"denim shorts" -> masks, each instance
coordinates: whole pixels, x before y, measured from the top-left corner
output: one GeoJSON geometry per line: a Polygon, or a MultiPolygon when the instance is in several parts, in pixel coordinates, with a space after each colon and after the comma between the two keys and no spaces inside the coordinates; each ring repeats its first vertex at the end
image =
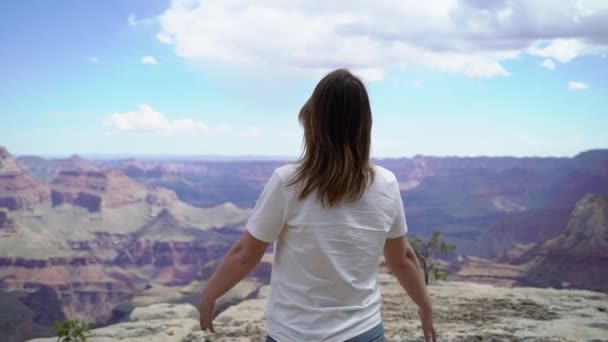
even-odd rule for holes
{"type": "MultiPolygon", "coordinates": [[[[344,342],[385,342],[384,333],[384,328],[382,322],[373,328],[357,336],[347,340],[344,342]]],[[[269,336],[266,337],[266,342],[279,342],[269,336]]]]}

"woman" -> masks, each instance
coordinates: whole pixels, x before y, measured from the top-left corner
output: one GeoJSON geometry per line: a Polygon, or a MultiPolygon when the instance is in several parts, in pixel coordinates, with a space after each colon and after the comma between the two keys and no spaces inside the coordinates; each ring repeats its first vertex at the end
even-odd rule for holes
{"type": "Polygon", "coordinates": [[[256,204],[244,234],[223,259],[202,294],[201,309],[201,328],[214,332],[212,321],[215,301],[245,277],[259,262],[270,243],[275,243],[275,257],[271,278],[271,293],[266,306],[268,342],[337,341],[362,342],[385,341],[381,315],[381,298],[377,283],[377,274],[380,257],[384,254],[386,264],[419,308],[419,313],[426,341],[434,341],[431,302],[419,270],[418,261],[405,237],[407,229],[398,183],[393,173],[370,163],[370,150],[372,118],[368,95],[362,82],[346,70],[340,69],[329,74],[321,80],[299,114],[299,119],[304,128],[304,152],[298,163],[276,169],[256,204]]]}

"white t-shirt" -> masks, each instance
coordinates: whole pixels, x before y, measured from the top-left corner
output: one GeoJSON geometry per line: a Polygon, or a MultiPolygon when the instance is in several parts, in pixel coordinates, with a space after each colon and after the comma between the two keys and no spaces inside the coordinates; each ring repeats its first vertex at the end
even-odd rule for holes
{"type": "Polygon", "coordinates": [[[271,293],[266,305],[267,333],[279,342],[324,341],[344,341],[360,334],[381,323],[381,298],[377,283],[378,267],[386,238],[399,238],[407,232],[403,205],[397,181],[393,173],[381,167],[375,166],[375,180],[369,185],[361,198],[353,203],[345,202],[330,208],[322,208],[315,191],[303,200],[298,200],[300,184],[286,187],[295,170],[295,165],[291,164],[275,170],[257,202],[246,228],[257,239],[268,242],[276,241],[274,261],[271,278],[271,293]]]}

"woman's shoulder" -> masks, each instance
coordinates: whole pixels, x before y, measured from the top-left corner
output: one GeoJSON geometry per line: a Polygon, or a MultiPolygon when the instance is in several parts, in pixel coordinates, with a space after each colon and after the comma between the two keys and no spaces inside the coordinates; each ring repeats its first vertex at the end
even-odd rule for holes
{"type": "MultiPolygon", "coordinates": [[[[372,164],[374,171],[374,179],[373,183],[377,185],[384,186],[392,186],[398,182],[395,174],[391,171],[381,166],[376,165],[372,164]]],[[[273,176],[275,176],[284,184],[289,183],[289,182],[297,171],[298,163],[290,163],[275,169],[273,176]]]]}
{"type": "Polygon", "coordinates": [[[374,173],[374,180],[383,183],[393,183],[397,181],[395,174],[391,171],[383,167],[378,165],[372,164],[373,165],[374,173]]]}
{"type": "Polygon", "coordinates": [[[281,181],[286,182],[290,179],[291,179],[296,170],[298,164],[294,163],[290,163],[277,168],[274,170],[274,174],[279,177],[281,181]]]}

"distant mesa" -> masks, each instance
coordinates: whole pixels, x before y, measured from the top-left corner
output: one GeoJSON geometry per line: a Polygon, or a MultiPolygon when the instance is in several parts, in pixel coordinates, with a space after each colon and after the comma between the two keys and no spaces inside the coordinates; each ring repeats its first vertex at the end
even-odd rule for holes
{"type": "Polygon", "coordinates": [[[91,212],[98,212],[105,208],[116,208],[126,205],[144,202],[149,204],[168,205],[177,201],[177,197],[173,191],[141,184],[130,178],[121,171],[115,170],[103,171],[86,160],[77,155],[64,159],[47,159],[31,156],[21,157],[17,160],[9,153],[5,147],[0,147],[0,208],[5,208],[11,211],[20,210],[31,210],[36,206],[48,203],[54,207],[65,204],[84,208],[91,212]],[[37,174],[36,178],[32,177],[29,172],[37,174]],[[51,184],[45,184],[45,180],[49,180],[51,184]],[[48,178],[55,176],[52,180],[48,178]]]}
{"type": "Polygon", "coordinates": [[[144,202],[151,204],[159,203],[167,205],[177,200],[175,193],[169,190],[149,187],[132,180],[121,171],[116,170],[106,171],[94,171],[76,170],[74,171],[61,171],[58,176],[52,183],[52,205],[56,206],[64,204],[69,204],[85,208],[91,212],[101,211],[102,207],[114,208],[126,205],[144,202]]]}
{"type": "Polygon", "coordinates": [[[0,146],[0,207],[6,208],[11,211],[25,209],[29,209],[48,200],[50,196],[49,189],[33,178],[20,166],[15,158],[4,147],[0,146]]]}
{"type": "Polygon", "coordinates": [[[591,150],[580,153],[573,158],[581,165],[588,169],[602,169],[608,173],[608,149],[597,149],[595,150],[591,150]]]}
{"type": "Polygon", "coordinates": [[[169,165],[163,164],[158,164],[154,166],[148,167],[144,166],[142,162],[138,160],[134,160],[129,163],[123,168],[127,176],[134,178],[146,178],[161,179],[169,177],[175,177],[179,175],[179,172],[169,165]]]}
{"type": "Polygon", "coordinates": [[[58,176],[61,171],[99,171],[100,169],[90,162],[76,154],[75,154],[67,158],[49,159],[36,156],[22,156],[17,159],[20,164],[34,177],[42,181],[49,182],[58,176]]]}

